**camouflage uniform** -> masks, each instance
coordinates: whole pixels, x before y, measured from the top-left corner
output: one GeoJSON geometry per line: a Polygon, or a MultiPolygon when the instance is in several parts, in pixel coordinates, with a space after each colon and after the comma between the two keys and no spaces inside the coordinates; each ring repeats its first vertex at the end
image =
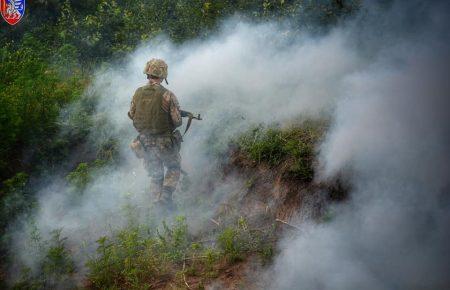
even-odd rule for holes
{"type": "MultiPolygon", "coordinates": [[[[179,131],[174,129],[182,125],[182,121],[179,104],[175,95],[170,91],[163,87],[160,83],[150,79],[150,83],[137,89],[133,97],[128,115],[133,120],[133,124],[139,134],[134,143],[135,146],[144,148],[143,153],[136,155],[143,158],[144,162],[144,166],[147,170],[151,179],[151,190],[157,202],[168,204],[172,204],[172,194],[175,190],[180,177],[180,164],[181,158],[179,152],[182,139],[179,131]],[[164,173],[165,167],[168,170],[164,173]]],[[[147,65],[143,73],[151,74],[153,72],[158,77],[162,79],[167,77],[167,65],[164,72],[164,61],[162,67],[162,71],[156,71],[151,62],[156,60],[152,60],[147,65]]],[[[160,64],[159,59],[156,64],[160,64]]]]}

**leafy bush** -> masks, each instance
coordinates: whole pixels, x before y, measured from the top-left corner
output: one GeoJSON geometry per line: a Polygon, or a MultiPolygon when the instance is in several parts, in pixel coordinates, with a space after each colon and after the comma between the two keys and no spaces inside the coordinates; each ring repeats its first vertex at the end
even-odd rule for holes
{"type": "Polygon", "coordinates": [[[162,250],[163,250],[171,261],[176,262],[181,261],[186,251],[189,247],[187,226],[185,217],[180,216],[176,218],[174,225],[173,224],[172,228],[168,227],[164,221],[163,224],[163,230],[161,234],[158,230],[158,240],[162,250]]]}
{"type": "Polygon", "coordinates": [[[90,171],[91,171],[88,164],[84,162],[81,162],[76,168],[76,169],[67,175],[66,179],[76,188],[80,190],[83,190],[91,180],[90,171]]]}
{"type": "Polygon", "coordinates": [[[1,242],[7,242],[3,240],[7,238],[7,237],[3,235],[7,225],[8,221],[11,221],[22,213],[31,209],[34,203],[34,198],[27,191],[26,187],[28,180],[28,175],[22,172],[20,172],[11,178],[4,181],[3,183],[4,187],[0,193],[1,194],[0,203],[0,232],[2,237],[1,242]]]}
{"type": "Polygon", "coordinates": [[[243,259],[244,244],[239,242],[239,234],[237,230],[231,227],[227,228],[219,235],[218,240],[219,247],[223,250],[225,254],[231,263],[235,262],[240,261],[243,259]]]}
{"type": "Polygon", "coordinates": [[[6,288],[5,276],[10,260],[8,246],[10,245],[12,237],[12,233],[8,231],[8,223],[26,212],[31,212],[35,204],[35,198],[32,196],[27,188],[28,180],[28,175],[22,172],[20,172],[11,178],[4,181],[3,186],[0,191],[0,261],[3,261],[0,264],[0,288],[6,288]]]}
{"type": "Polygon", "coordinates": [[[0,141],[0,167],[1,177],[6,177],[12,173],[14,169],[21,166],[21,157],[25,150],[29,150],[33,158],[29,162],[49,157],[49,149],[54,149],[53,137],[58,129],[56,121],[59,115],[61,108],[75,99],[80,95],[84,86],[80,76],[74,75],[68,78],[61,78],[56,70],[49,66],[45,60],[40,57],[39,52],[27,47],[17,49],[7,43],[0,51],[0,77],[2,81],[0,85],[0,133],[2,137],[0,141]]]}
{"type": "Polygon", "coordinates": [[[67,248],[65,242],[66,238],[61,238],[61,230],[54,230],[50,242],[50,246],[41,265],[41,268],[47,280],[51,281],[53,285],[60,282],[66,277],[63,276],[73,274],[75,269],[75,265],[72,258],[71,254],[67,248]]]}

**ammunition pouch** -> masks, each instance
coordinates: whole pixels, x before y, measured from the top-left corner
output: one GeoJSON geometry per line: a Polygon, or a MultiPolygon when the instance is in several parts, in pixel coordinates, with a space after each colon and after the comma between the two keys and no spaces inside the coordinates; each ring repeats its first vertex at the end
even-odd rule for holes
{"type": "Polygon", "coordinates": [[[157,135],[153,136],[144,134],[141,134],[131,142],[130,147],[135,154],[137,158],[141,159],[145,158],[149,151],[156,149],[159,150],[171,150],[172,148],[179,151],[181,147],[181,143],[183,140],[182,136],[179,130],[175,130],[173,133],[169,133],[169,135],[157,135]]]}

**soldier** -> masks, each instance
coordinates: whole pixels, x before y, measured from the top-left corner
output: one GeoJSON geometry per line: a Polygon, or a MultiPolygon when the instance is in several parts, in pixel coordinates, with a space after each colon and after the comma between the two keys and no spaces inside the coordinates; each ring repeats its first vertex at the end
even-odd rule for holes
{"type": "Polygon", "coordinates": [[[148,82],[145,86],[138,88],[133,96],[128,114],[139,134],[133,142],[131,146],[138,157],[143,159],[145,167],[151,178],[151,192],[155,198],[155,202],[169,209],[173,207],[172,195],[175,190],[180,177],[181,170],[180,165],[181,158],[179,153],[182,140],[181,132],[175,129],[182,125],[182,117],[192,114],[180,110],[179,104],[175,95],[160,84],[163,80],[167,81],[168,66],[162,59],[151,59],[145,66],[144,72],[147,76],[148,82]],[[164,175],[165,168],[167,169],[164,175]]]}

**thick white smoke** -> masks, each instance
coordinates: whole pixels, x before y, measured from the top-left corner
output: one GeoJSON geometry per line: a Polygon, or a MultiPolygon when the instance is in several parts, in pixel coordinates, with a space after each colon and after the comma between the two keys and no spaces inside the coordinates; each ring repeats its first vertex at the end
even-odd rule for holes
{"type": "MultiPolygon", "coordinates": [[[[128,144],[136,134],[127,113],[132,95],[137,87],[146,83],[142,69],[148,59],[156,57],[165,59],[169,65],[169,88],[177,95],[183,109],[203,114],[204,121],[193,124],[182,145],[183,168],[189,172],[192,184],[190,189],[175,192],[177,201],[192,220],[200,220],[215,209],[218,202],[241,187],[240,179],[232,176],[227,180],[216,180],[217,161],[211,147],[225,145],[230,138],[255,123],[284,123],[296,118],[334,116],[332,127],[320,149],[320,178],[325,179],[343,171],[349,173],[353,189],[350,202],[336,209],[335,219],[327,224],[314,226],[296,239],[285,241],[274,268],[275,281],[272,287],[282,289],[366,289],[443,288],[450,283],[444,272],[448,269],[449,220],[448,177],[449,173],[448,84],[448,33],[442,28],[447,22],[442,16],[443,7],[428,9],[429,4],[416,5],[401,3],[374,16],[371,12],[380,8],[372,5],[357,21],[343,24],[324,35],[293,34],[289,27],[272,24],[254,25],[230,21],[216,37],[204,41],[175,46],[163,38],[143,45],[129,56],[125,65],[99,71],[87,94],[101,95],[97,108],[98,124],[91,133],[92,142],[111,136],[119,137],[121,155],[125,157],[120,166],[98,171],[80,198],[74,198],[73,189],[60,180],[39,193],[39,210],[34,219],[36,227],[45,235],[54,229],[61,228],[73,249],[84,248],[91,253],[97,239],[117,227],[125,225],[131,212],[138,221],[148,223],[157,220],[149,210],[148,179],[140,161],[129,151],[128,144]],[[211,184],[209,200],[198,201],[196,194],[211,184]]],[[[36,258],[29,249],[26,228],[18,228],[15,247],[18,258],[32,266],[36,258]]],[[[82,265],[88,256],[78,254],[78,264],[82,265]]]]}
{"type": "MultiPolygon", "coordinates": [[[[351,173],[350,181],[353,186],[350,201],[338,208],[334,220],[329,223],[309,228],[303,235],[284,243],[282,253],[276,261],[274,276],[276,281],[273,287],[279,289],[447,289],[450,285],[450,201],[449,197],[450,155],[449,72],[450,58],[448,26],[443,14],[450,7],[438,4],[416,5],[395,5],[383,15],[374,15],[383,26],[385,36],[379,39],[377,50],[372,62],[362,70],[347,77],[335,110],[333,127],[321,147],[321,178],[328,178],[343,170],[351,173]],[[409,34],[408,29],[414,29],[414,33],[409,34]]],[[[360,41],[369,40],[377,27],[361,27],[360,41]]]]}

